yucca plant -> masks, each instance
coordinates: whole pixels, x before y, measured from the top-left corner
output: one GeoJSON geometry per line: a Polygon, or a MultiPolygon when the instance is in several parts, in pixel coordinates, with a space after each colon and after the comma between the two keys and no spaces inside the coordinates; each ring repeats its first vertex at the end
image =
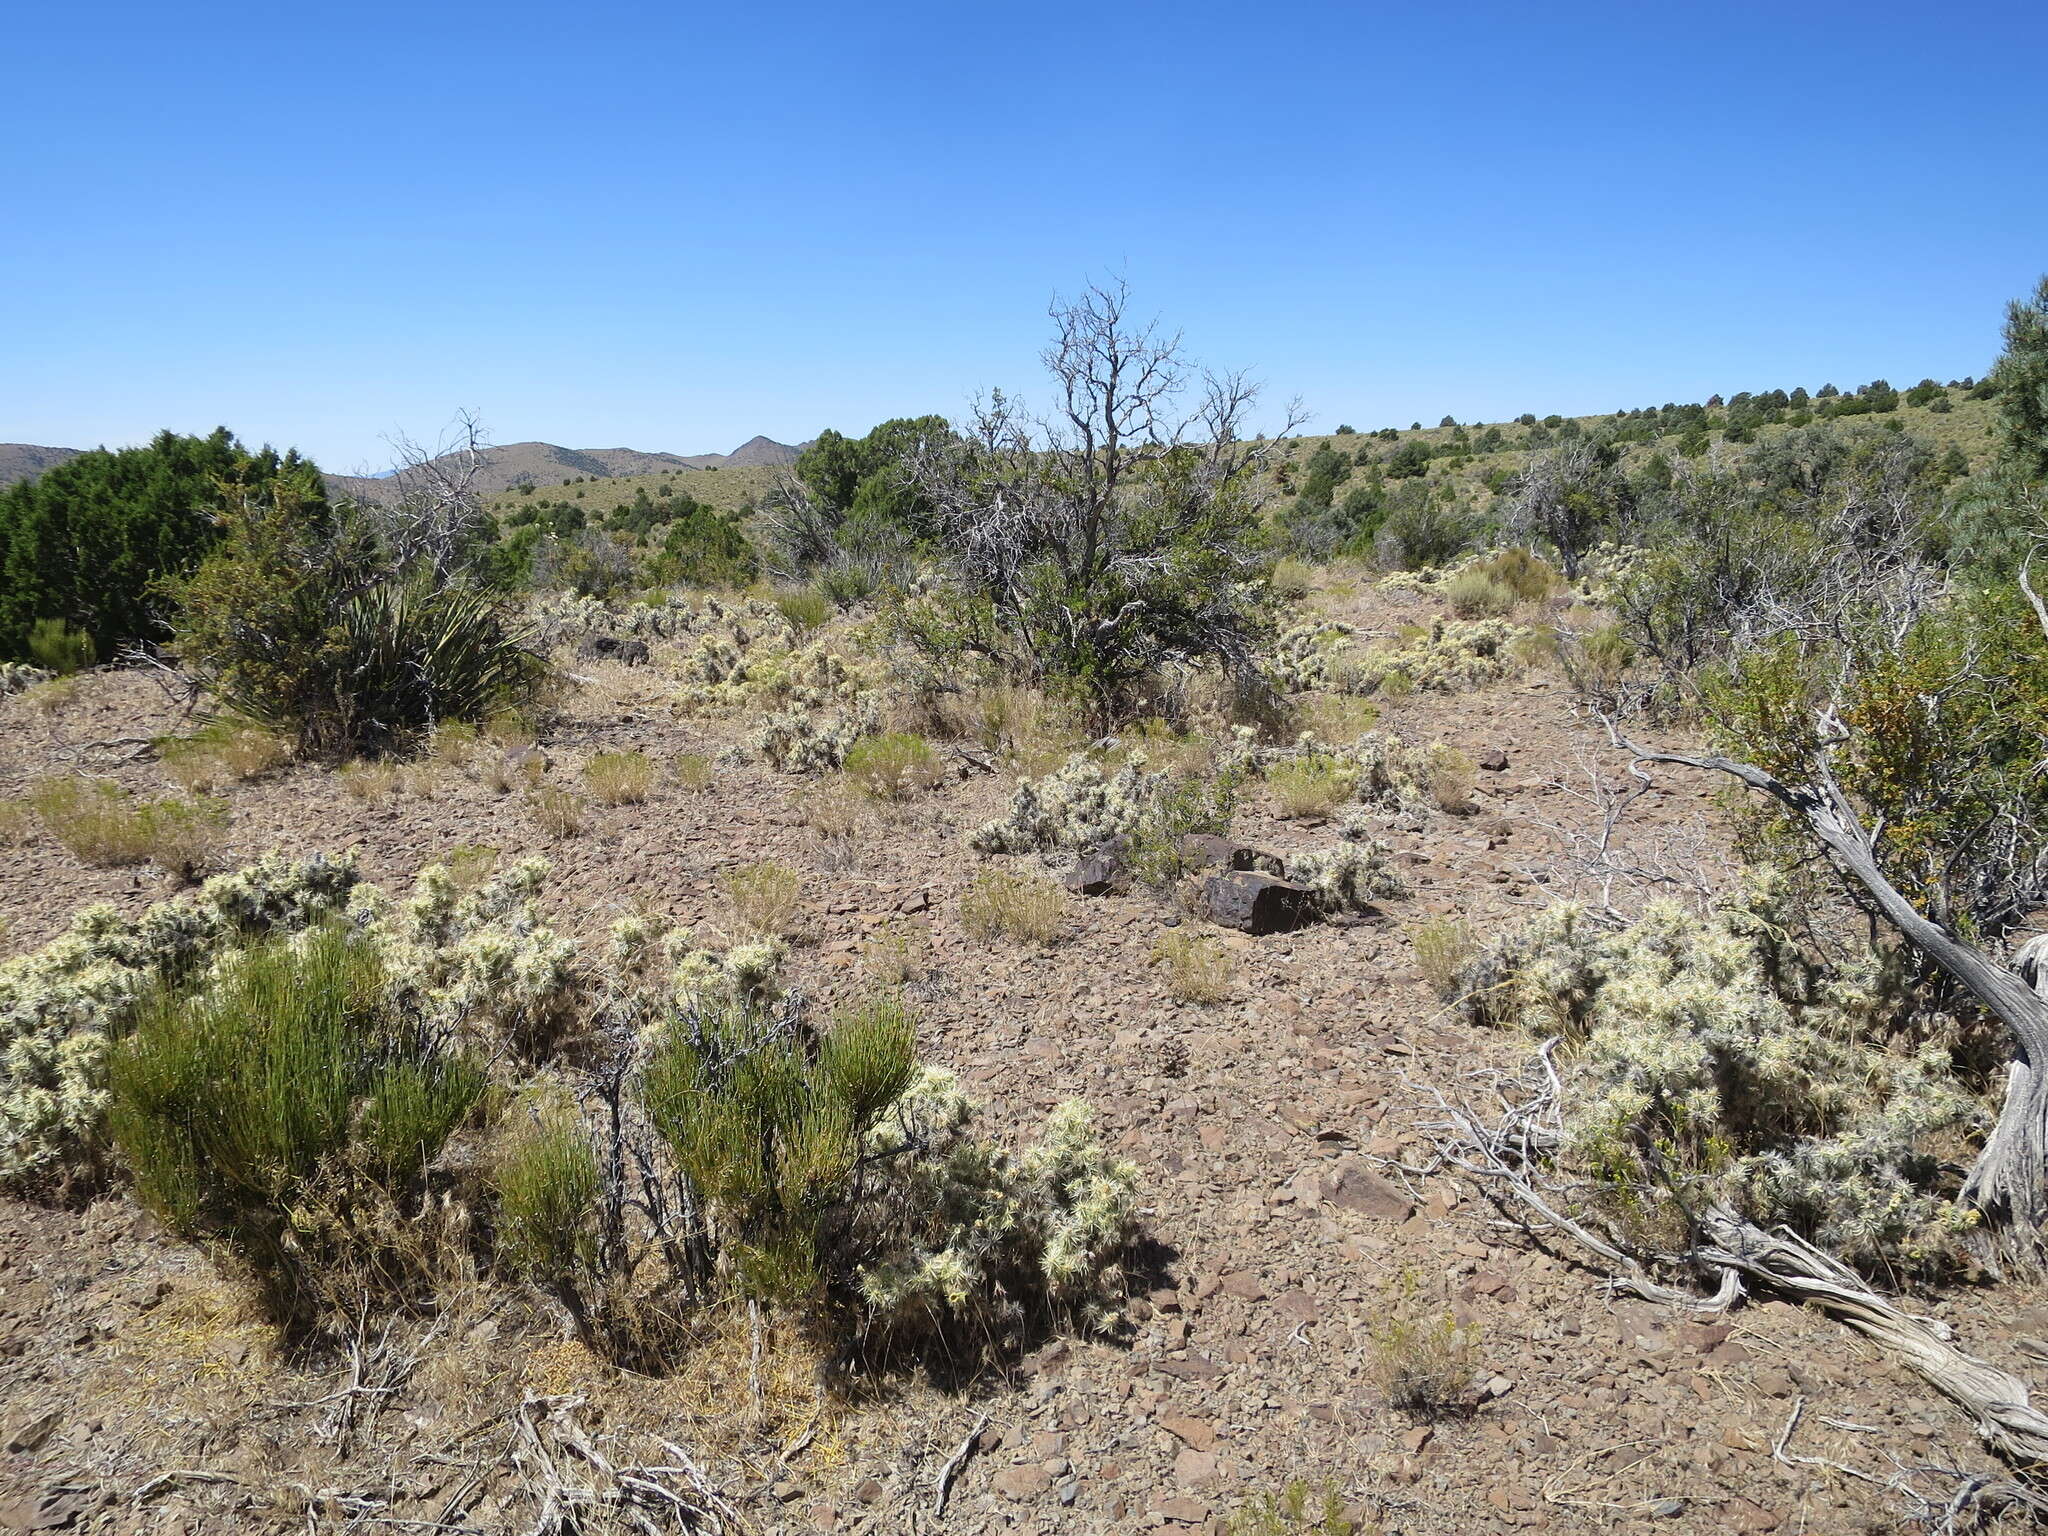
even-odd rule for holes
{"type": "Polygon", "coordinates": [[[361,1285],[392,1285],[400,1269],[389,1249],[389,1236],[418,1211],[432,1160],[483,1094],[481,1066],[393,1008],[375,948],[344,930],[327,928],[296,944],[281,941],[248,950],[211,984],[160,988],[143,999],[130,1034],[113,1048],[108,1065],[108,1129],[144,1203],[180,1235],[218,1246],[248,1267],[272,1316],[294,1332],[316,1326],[331,1305],[336,1273],[349,1271],[361,1285]]]}

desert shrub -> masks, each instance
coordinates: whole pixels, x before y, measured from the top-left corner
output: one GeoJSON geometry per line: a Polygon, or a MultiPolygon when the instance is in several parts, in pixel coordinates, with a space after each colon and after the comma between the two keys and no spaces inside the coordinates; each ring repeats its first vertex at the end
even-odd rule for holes
{"type": "Polygon", "coordinates": [[[1453,1002],[1461,996],[1461,975],[1476,953],[1477,943],[1469,924],[1460,917],[1436,917],[1422,922],[1410,930],[1410,938],[1418,971],[1440,999],[1453,1002]]]}
{"type": "Polygon", "coordinates": [[[139,919],[122,918],[111,906],[91,905],[77,913],[64,933],[38,951],[0,963],[0,1184],[23,1193],[57,1193],[94,1188],[106,1169],[104,1053],[139,996],[162,980],[196,974],[232,946],[263,934],[296,932],[339,911],[356,882],[354,867],[316,857],[298,862],[273,856],[238,872],[209,879],[195,893],[150,907],[139,919]]]}
{"type": "Polygon", "coordinates": [[[1085,850],[1114,843],[1133,832],[1164,788],[1166,775],[1146,772],[1142,759],[1134,754],[1111,775],[1095,757],[1077,754],[1054,773],[1037,781],[1020,781],[1007,814],[976,829],[969,837],[970,848],[984,854],[1085,850]]]}
{"type": "Polygon", "coordinates": [[[1461,1327],[1450,1312],[1420,1306],[1413,1276],[1405,1276],[1397,1294],[1388,1301],[1385,1311],[1371,1326],[1368,1373],[1384,1399],[1396,1409],[1426,1421],[1469,1412],[1473,1408],[1478,1337],[1476,1327],[1461,1327]]]}
{"type": "Polygon", "coordinates": [[[92,635],[57,618],[42,618],[29,629],[25,648],[30,658],[37,667],[56,676],[66,676],[90,667],[97,658],[92,635]]]}
{"type": "Polygon", "coordinates": [[[895,987],[921,978],[925,973],[930,931],[923,924],[892,917],[876,927],[870,934],[862,950],[863,965],[872,979],[885,987],[895,987]]]}
{"type": "Polygon", "coordinates": [[[1550,908],[1473,959],[1459,981],[1471,1016],[1561,1038],[1560,1064],[1566,1083],[1563,1162],[1589,1182],[1596,1205],[1628,1221],[1720,1201],[1765,1227],[1784,1225],[1857,1265],[1878,1268],[1937,1263],[1967,1221],[1946,1195],[1944,1165],[1983,1131],[1985,1110],[1958,1080],[1943,1049],[1891,1044],[1876,962],[1821,970],[1818,981],[1788,985],[1783,966],[1766,963],[1764,945],[1783,930],[1777,888],[1764,883],[1706,918],[1660,902],[1627,928],[1608,929],[1571,904],[1550,908]]]}
{"type": "Polygon", "coordinates": [[[504,1140],[491,1174],[497,1198],[496,1236],[499,1255],[512,1270],[561,1302],[588,1335],[593,1331],[587,1299],[601,1282],[597,1207],[603,1192],[603,1175],[593,1141],[572,1108],[548,1103],[504,1140]]]}
{"type": "Polygon", "coordinates": [[[158,755],[167,777],[188,793],[211,793],[241,781],[261,776],[289,760],[289,746],[275,734],[237,722],[216,720],[191,736],[164,738],[157,743],[158,755]]]}
{"type": "Polygon", "coordinates": [[[1478,566],[1468,567],[1443,585],[1445,602],[1452,613],[1461,619],[1500,618],[1512,613],[1520,599],[1513,588],[1478,566]]]}
{"type": "Polygon", "coordinates": [[[1233,758],[1207,773],[1191,773],[1167,779],[1143,801],[1140,815],[1115,846],[1131,878],[1142,886],[1161,891],[1189,871],[1183,841],[1193,835],[1229,835],[1248,774],[1247,762],[1233,758]]]}
{"type": "Polygon", "coordinates": [[[1554,567],[1526,547],[1510,546],[1466,568],[1478,572],[1509,589],[1522,602],[1537,602],[1547,599],[1561,587],[1564,579],[1554,567]]]}
{"type": "Polygon", "coordinates": [[[937,786],[944,774],[936,753],[922,737],[902,732],[890,732],[858,740],[845,754],[843,766],[847,780],[872,799],[900,801],[937,786]]]}
{"type": "Polygon", "coordinates": [[[1351,1515],[1336,1485],[1327,1481],[1316,1486],[1297,1476],[1275,1492],[1255,1492],[1232,1514],[1228,1528],[1229,1536],[1364,1536],[1364,1529],[1351,1515]]]}
{"type": "Polygon", "coordinates": [[[1290,558],[1277,561],[1271,576],[1270,582],[1274,596],[1281,601],[1297,602],[1306,598],[1313,589],[1315,571],[1304,562],[1290,558]]]}
{"type": "Polygon", "coordinates": [[[595,754],[584,766],[583,777],[593,796],[603,803],[611,805],[636,804],[645,801],[652,787],[655,772],[653,762],[645,753],[637,751],[617,751],[595,754]]]}
{"type": "Polygon", "coordinates": [[[1165,968],[1168,993],[1179,1001],[1206,1003],[1222,1001],[1230,995],[1234,970],[1229,952],[1221,940],[1209,935],[1183,930],[1168,930],[1160,935],[1153,946],[1153,959],[1165,968]]]}
{"type": "Polygon", "coordinates": [[[77,697],[77,677],[54,677],[35,683],[21,693],[23,703],[45,717],[53,717],[71,705],[77,697]]]}
{"type": "Polygon", "coordinates": [[[872,707],[864,704],[826,720],[812,708],[800,707],[768,717],[757,734],[755,744],[773,769],[792,774],[814,774],[840,768],[855,745],[873,732],[875,717],[872,707]]]}
{"type": "Polygon", "coordinates": [[[1478,532],[1471,514],[1454,500],[1442,499],[1421,488],[1415,493],[1390,497],[1384,515],[1373,538],[1373,556],[1383,568],[1413,570],[1445,565],[1467,550],[1478,532]]]}
{"type": "Polygon", "coordinates": [[[189,878],[218,852],[224,841],[228,810],[226,802],[202,797],[139,799],[111,781],[75,778],[43,780],[31,789],[28,800],[46,832],[83,864],[105,868],[150,863],[178,878],[189,878]]]}
{"type": "Polygon", "coordinates": [[[711,761],[708,756],[698,753],[679,754],[675,762],[675,770],[678,786],[688,793],[699,794],[707,792],[712,787],[713,777],[711,761]]]}
{"type": "Polygon", "coordinates": [[[1620,685],[1635,657],[1634,643],[1621,625],[1607,624],[1593,630],[1559,649],[1568,678],[1581,690],[1596,694],[1610,694],[1620,685]]]}
{"type": "Polygon", "coordinates": [[[227,515],[221,543],[196,572],[173,587],[179,607],[173,649],[224,710],[294,741],[303,752],[324,754],[387,748],[424,734],[442,720],[479,721],[532,700],[546,667],[501,600],[484,590],[388,570],[367,531],[351,524],[333,532],[308,523],[297,503],[248,501],[227,515]]]}
{"type": "Polygon", "coordinates": [[[1288,819],[1329,816],[1352,796],[1357,780],[1357,770],[1351,763],[1331,753],[1313,751],[1276,763],[1265,771],[1266,783],[1273,796],[1279,816],[1288,819]]]}
{"type": "Polygon", "coordinates": [[[548,837],[559,840],[580,836],[588,827],[588,804],[581,796],[561,786],[542,784],[528,791],[524,798],[527,809],[536,824],[548,837]]]}
{"type": "Polygon", "coordinates": [[[769,860],[735,866],[724,873],[720,882],[732,916],[742,928],[763,936],[782,936],[792,931],[797,915],[802,882],[795,871],[769,860]]]}
{"type": "Polygon", "coordinates": [[[24,799],[0,800],[0,847],[23,847],[30,839],[36,820],[33,810],[24,799]]]}
{"type": "Polygon", "coordinates": [[[448,769],[459,770],[469,767],[483,748],[485,739],[478,725],[467,720],[447,719],[436,723],[429,734],[428,753],[435,762],[448,769]]]}
{"type": "Polygon", "coordinates": [[[1406,887],[1392,865],[1387,847],[1373,840],[1348,840],[1297,855],[1286,861],[1289,878],[1310,888],[1323,912],[1335,915],[1370,911],[1378,901],[1406,895],[1406,887]]]}
{"type": "Polygon", "coordinates": [[[485,1086],[481,1067],[389,1004],[376,948],[340,929],[328,929],[299,945],[273,944],[245,952],[219,979],[198,987],[165,987],[141,1000],[132,1032],[114,1047],[108,1059],[109,1130],[142,1200],[176,1233],[222,1248],[250,1269],[273,1316],[294,1328],[315,1324],[360,1286],[396,1295],[414,1278],[405,1229],[421,1213],[430,1166],[450,1134],[475,1108],[485,1086]]]}
{"type": "Polygon", "coordinates": [[[984,941],[1001,938],[1020,943],[1049,944],[1060,934],[1065,914],[1065,896],[1057,884],[1043,877],[990,869],[979,875],[961,897],[960,914],[963,929],[972,937],[984,941]]]}

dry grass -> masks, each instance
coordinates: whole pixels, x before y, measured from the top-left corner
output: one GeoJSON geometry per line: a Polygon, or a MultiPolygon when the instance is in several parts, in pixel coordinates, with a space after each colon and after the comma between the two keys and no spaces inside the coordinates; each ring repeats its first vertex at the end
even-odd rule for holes
{"type": "Polygon", "coordinates": [[[653,762],[645,753],[637,751],[599,753],[588,761],[583,770],[583,777],[593,797],[608,805],[637,804],[646,801],[654,783],[655,769],[653,762]]]}
{"type": "Polygon", "coordinates": [[[284,764],[291,756],[289,745],[282,738],[255,727],[223,724],[207,728],[191,737],[166,739],[158,743],[159,758],[167,778],[188,793],[211,793],[231,784],[255,778],[284,764]]]}
{"type": "Polygon", "coordinates": [[[477,767],[477,781],[494,794],[505,795],[521,789],[532,790],[540,786],[547,768],[546,759],[530,742],[485,755],[477,767]]]}
{"type": "Polygon", "coordinates": [[[868,974],[878,983],[885,986],[896,986],[919,979],[925,974],[929,935],[925,925],[900,918],[891,918],[872,931],[863,949],[863,961],[868,974]]]}
{"type": "Polygon", "coordinates": [[[1285,819],[1328,817],[1353,796],[1357,773],[1345,763],[1330,754],[1316,753],[1278,763],[1266,772],[1266,781],[1278,814],[1285,819]]]}
{"type": "Polygon", "coordinates": [[[1477,566],[1462,571],[1447,583],[1444,590],[1445,601],[1453,614],[1462,619],[1505,617],[1514,611],[1520,600],[1515,590],[1477,566]]]}
{"type": "Polygon", "coordinates": [[[359,760],[344,764],[337,772],[337,778],[344,791],[350,798],[362,801],[375,801],[395,795],[400,787],[400,772],[398,764],[380,760],[359,760]]]}
{"type": "Polygon", "coordinates": [[[891,732],[858,740],[847,753],[843,767],[846,781],[869,798],[886,801],[903,801],[937,786],[943,779],[945,773],[935,751],[922,737],[904,732],[891,732]]]}
{"type": "Polygon", "coordinates": [[[963,927],[970,936],[987,942],[998,937],[1021,943],[1049,944],[1059,935],[1065,919],[1065,893],[1050,879],[995,870],[979,875],[961,899],[960,916],[963,927]]]}
{"type": "Polygon", "coordinates": [[[1154,943],[1153,958],[1165,967],[1168,993],[1179,1001],[1199,1003],[1221,1002],[1230,996],[1234,979],[1234,967],[1228,947],[1214,936],[1182,929],[1164,931],[1154,943]]]}
{"type": "Polygon", "coordinates": [[[482,735],[475,726],[463,721],[442,721],[433,730],[428,743],[430,756],[447,768],[459,770],[467,768],[483,745],[482,735]]]}
{"type": "Polygon", "coordinates": [[[1320,693],[1303,698],[1298,702],[1306,727],[1321,741],[1335,745],[1349,745],[1354,743],[1377,723],[1379,708],[1369,700],[1353,695],[1334,693],[1320,693]]]}
{"type": "Polygon", "coordinates": [[[1384,1399],[1395,1409],[1426,1420],[1471,1412],[1479,1337],[1477,1327],[1460,1327],[1452,1313],[1423,1307],[1417,1304],[1417,1288],[1412,1275],[1405,1274],[1382,1316],[1371,1326],[1368,1374],[1384,1399]]]}
{"type": "Polygon", "coordinates": [[[32,685],[21,693],[22,702],[46,718],[54,716],[70,705],[75,699],[78,685],[75,677],[60,677],[32,685]]]}
{"type": "Polygon", "coordinates": [[[695,794],[709,792],[713,783],[713,772],[710,758],[698,752],[679,755],[675,761],[676,780],[680,788],[687,792],[695,794]]]}
{"type": "Polygon", "coordinates": [[[1463,815],[1473,810],[1472,796],[1477,782],[1477,766],[1469,756],[1448,746],[1439,746],[1431,753],[1430,772],[1430,792],[1437,807],[1448,814],[1463,815]]]}
{"type": "Polygon", "coordinates": [[[1479,947],[1470,926],[1462,917],[1445,916],[1430,919],[1409,930],[1417,970],[1441,1000],[1452,1001],[1460,995],[1460,974],[1479,947]]]}
{"type": "Polygon", "coordinates": [[[766,936],[785,936],[794,929],[801,895],[801,879],[795,871],[772,861],[758,861],[728,869],[720,882],[734,923],[747,931],[766,936]]]}
{"type": "Polygon", "coordinates": [[[587,826],[587,803],[572,791],[553,785],[541,785],[529,791],[525,797],[527,807],[537,825],[550,837],[559,840],[580,836],[587,826]]]}
{"type": "Polygon", "coordinates": [[[191,878],[212,861],[224,842],[229,809],[224,801],[199,797],[140,800],[110,781],[69,778],[44,780],[31,789],[27,801],[46,832],[83,864],[95,867],[121,867],[149,863],[179,878],[191,878]]]}
{"type": "Polygon", "coordinates": [[[33,835],[36,819],[34,812],[25,799],[0,800],[0,846],[17,847],[26,845],[33,835]]]}
{"type": "Polygon", "coordinates": [[[1297,559],[1287,558],[1276,563],[1271,576],[1270,583],[1275,596],[1285,601],[1296,602],[1306,598],[1314,588],[1315,572],[1309,565],[1297,559]]]}

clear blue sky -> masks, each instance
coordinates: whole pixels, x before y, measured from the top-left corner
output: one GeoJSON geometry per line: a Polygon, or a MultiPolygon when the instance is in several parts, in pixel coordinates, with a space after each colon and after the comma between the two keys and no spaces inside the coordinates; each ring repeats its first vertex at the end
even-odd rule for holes
{"type": "Polygon", "coordinates": [[[1033,389],[1049,294],[1118,271],[1207,361],[1255,369],[1276,400],[1299,393],[1323,430],[1701,399],[1711,392],[1979,373],[1995,354],[2002,305],[2048,268],[2048,7],[2035,0],[1934,5],[1144,4],[726,6],[83,3],[17,6],[0,41],[0,152],[8,209],[0,235],[0,439],[83,447],[226,423],[249,440],[301,445],[333,470],[379,466],[393,428],[431,435],[460,406],[479,409],[497,438],[702,452],[961,405],[977,387],[1033,389]]]}

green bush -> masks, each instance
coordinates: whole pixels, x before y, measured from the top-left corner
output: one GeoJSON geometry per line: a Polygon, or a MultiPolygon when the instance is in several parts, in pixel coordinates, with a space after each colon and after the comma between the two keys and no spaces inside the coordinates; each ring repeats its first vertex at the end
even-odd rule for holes
{"type": "Polygon", "coordinates": [[[407,1252],[407,1223],[419,1215],[431,1165],[451,1133],[476,1107],[485,1087],[481,1067],[391,1005],[377,950],[344,930],[327,928],[299,944],[273,943],[246,952],[214,984],[163,987],[143,1000],[130,1035],[114,1047],[108,1062],[109,1129],[145,1203],[179,1235],[217,1245],[249,1268],[272,1315],[290,1329],[310,1328],[332,1313],[354,1284],[397,1295],[417,1272],[418,1258],[407,1252]]]}
{"type": "Polygon", "coordinates": [[[204,438],[162,432],[144,448],[84,452],[37,477],[0,491],[0,659],[26,657],[37,621],[59,620],[84,632],[99,657],[111,656],[125,642],[160,639],[167,608],[157,584],[189,573],[219,536],[212,509],[239,494],[265,496],[283,488],[310,525],[325,523],[327,509],[317,468],[294,453],[247,452],[224,427],[204,438]]]}
{"type": "Polygon", "coordinates": [[[36,622],[29,632],[26,649],[35,665],[58,676],[66,676],[91,666],[97,657],[91,635],[57,618],[44,618],[36,622]]]}
{"type": "Polygon", "coordinates": [[[1449,580],[1444,587],[1445,600],[1451,612],[1461,619],[1504,617],[1512,613],[1519,600],[1513,588],[1484,570],[1476,567],[1468,567],[1449,580]]]}
{"type": "Polygon", "coordinates": [[[775,595],[775,607],[798,633],[805,633],[821,626],[830,618],[832,605],[823,594],[812,588],[782,590],[775,595]]]}
{"type": "Polygon", "coordinates": [[[229,516],[220,548],[176,592],[179,608],[174,649],[224,710],[295,741],[301,750],[317,754],[365,753],[411,742],[445,719],[478,722],[530,703],[546,670],[543,661],[511,623],[501,599],[462,584],[436,586],[424,575],[405,579],[384,567],[362,530],[345,528],[335,537],[309,534],[295,506],[274,502],[246,502],[229,516]]]}

